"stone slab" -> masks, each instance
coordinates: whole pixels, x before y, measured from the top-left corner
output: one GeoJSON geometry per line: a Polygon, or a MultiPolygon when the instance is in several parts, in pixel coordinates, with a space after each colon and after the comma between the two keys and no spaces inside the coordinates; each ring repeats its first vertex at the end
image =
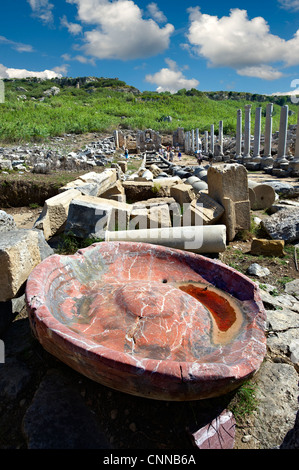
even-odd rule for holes
{"type": "Polygon", "coordinates": [[[75,189],[69,189],[45,201],[45,203],[42,212],[39,217],[35,222],[34,227],[43,231],[46,240],[48,240],[55,235],[64,231],[68,215],[69,207],[72,200],[77,197],[81,195],[81,192],[75,189]]]}
{"type": "Polygon", "coordinates": [[[284,240],[277,240],[257,239],[253,239],[251,245],[250,253],[253,255],[275,256],[279,257],[283,257],[285,254],[283,250],[284,250],[284,240]]]}
{"type": "Polygon", "coordinates": [[[0,239],[0,302],[6,302],[16,297],[20,296],[22,288],[33,268],[39,264],[43,259],[53,253],[53,251],[46,242],[41,232],[34,230],[20,229],[2,233],[0,239]]]}

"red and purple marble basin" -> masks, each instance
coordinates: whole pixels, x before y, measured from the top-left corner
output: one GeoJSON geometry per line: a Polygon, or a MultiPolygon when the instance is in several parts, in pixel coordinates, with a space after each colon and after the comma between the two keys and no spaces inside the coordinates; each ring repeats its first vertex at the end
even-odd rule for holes
{"type": "Polygon", "coordinates": [[[95,244],[70,256],[53,255],[42,262],[33,270],[27,282],[26,299],[32,330],[44,348],[60,360],[87,377],[108,387],[134,395],[161,400],[194,400],[218,396],[226,393],[237,387],[257,371],[266,353],[265,322],[265,312],[256,284],[245,276],[218,261],[195,254],[151,244],[123,242],[105,242],[95,244]]]}

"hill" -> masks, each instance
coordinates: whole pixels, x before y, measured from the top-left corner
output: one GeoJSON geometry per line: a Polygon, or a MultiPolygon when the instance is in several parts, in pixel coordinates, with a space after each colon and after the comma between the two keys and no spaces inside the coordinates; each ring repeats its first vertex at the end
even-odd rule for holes
{"type": "Polygon", "coordinates": [[[198,128],[203,132],[210,129],[211,124],[215,124],[215,131],[217,135],[219,119],[224,121],[224,134],[234,136],[236,127],[236,111],[248,104],[252,104],[252,126],[254,126],[254,112],[257,105],[263,108],[263,127],[266,105],[270,102],[274,103],[273,122],[273,133],[279,129],[280,106],[287,103],[290,109],[289,124],[296,124],[298,106],[290,102],[289,98],[283,96],[271,97],[264,95],[234,92],[202,92],[195,89],[189,90],[182,89],[175,94],[146,91],[142,92],[117,78],[78,77],[47,80],[31,79],[4,80],[5,86],[5,102],[0,105],[0,143],[44,141],[50,137],[73,133],[78,134],[90,132],[110,132],[116,128],[132,130],[151,128],[162,133],[171,133],[180,126],[188,130],[198,128]]]}

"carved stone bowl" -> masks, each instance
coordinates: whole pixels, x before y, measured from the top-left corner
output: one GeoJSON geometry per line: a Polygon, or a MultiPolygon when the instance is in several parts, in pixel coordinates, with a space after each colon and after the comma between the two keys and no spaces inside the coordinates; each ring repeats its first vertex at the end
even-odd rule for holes
{"type": "Polygon", "coordinates": [[[265,322],[265,313],[257,285],[242,274],[218,261],[200,255],[151,244],[127,242],[105,242],[97,243],[70,256],[53,255],[43,261],[32,272],[26,285],[26,301],[32,330],[43,347],[51,354],[72,368],[93,380],[111,388],[134,395],[161,400],[198,400],[222,395],[238,387],[258,370],[266,353],[265,322]]]}

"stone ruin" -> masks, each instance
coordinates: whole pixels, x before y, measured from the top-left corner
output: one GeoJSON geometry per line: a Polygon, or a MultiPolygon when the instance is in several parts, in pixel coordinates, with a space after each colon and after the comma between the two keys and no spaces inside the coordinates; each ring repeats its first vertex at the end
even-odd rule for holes
{"type": "Polygon", "coordinates": [[[157,132],[151,129],[145,129],[147,130],[137,132],[135,137],[130,134],[126,135],[120,130],[115,130],[113,134],[114,135],[115,145],[116,149],[123,149],[127,148],[130,153],[143,153],[147,151],[154,151],[158,152],[159,148],[160,148],[162,143],[162,139],[161,135],[157,132]]]}

